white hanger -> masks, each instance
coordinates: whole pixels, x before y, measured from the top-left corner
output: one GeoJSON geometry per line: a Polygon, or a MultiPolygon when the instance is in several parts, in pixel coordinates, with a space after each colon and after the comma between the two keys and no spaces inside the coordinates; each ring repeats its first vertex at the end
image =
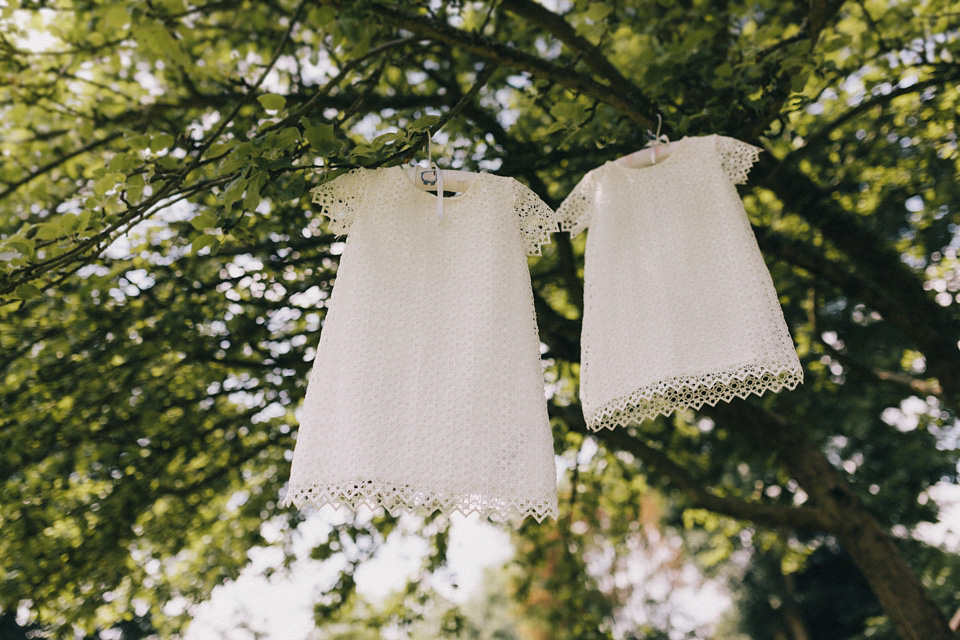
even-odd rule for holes
{"type": "Polygon", "coordinates": [[[443,199],[442,195],[444,191],[457,192],[464,192],[471,186],[478,173],[461,170],[442,170],[432,161],[432,134],[427,138],[428,158],[427,167],[413,166],[406,169],[407,174],[412,183],[418,188],[425,191],[438,192],[438,204],[437,209],[438,220],[442,219],[442,205],[443,199]]]}
{"type": "Polygon", "coordinates": [[[658,126],[657,131],[652,140],[647,143],[643,149],[637,151],[617,159],[616,162],[632,168],[638,168],[655,165],[659,161],[666,159],[671,154],[672,148],[671,143],[668,136],[660,134],[662,122],[662,117],[658,112],[658,126]]]}

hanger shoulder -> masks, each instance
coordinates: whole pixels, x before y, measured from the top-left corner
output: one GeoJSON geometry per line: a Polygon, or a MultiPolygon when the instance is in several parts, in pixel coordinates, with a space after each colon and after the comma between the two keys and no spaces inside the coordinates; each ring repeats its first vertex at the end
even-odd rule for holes
{"type": "MultiPolygon", "coordinates": [[[[477,177],[478,173],[461,170],[450,170],[442,169],[444,191],[453,191],[458,192],[465,191],[477,177]]],[[[415,166],[406,169],[407,176],[415,186],[424,191],[437,191],[437,177],[434,168],[415,166]]]]}
{"type": "Polygon", "coordinates": [[[644,148],[617,159],[615,162],[631,168],[639,168],[653,165],[667,158],[671,154],[673,142],[644,148]]]}

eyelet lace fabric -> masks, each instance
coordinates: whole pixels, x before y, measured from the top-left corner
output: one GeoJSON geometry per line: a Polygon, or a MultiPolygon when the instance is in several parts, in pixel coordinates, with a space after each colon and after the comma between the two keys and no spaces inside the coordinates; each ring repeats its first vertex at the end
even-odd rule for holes
{"type": "Polygon", "coordinates": [[[734,184],[743,183],[760,150],[740,141],[718,135],[678,140],[665,160],[642,169],[610,162],[588,173],[558,209],[561,228],[575,235],[588,227],[585,261],[585,301],[581,347],[580,397],[588,427],[595,430],[636,424],[654,417],[748,395],[794,388],[804,376],[772,282],[734,184]]]}
{"type": "Polygon", "coordinates": [[[355,169],[331,181],[320,185],[311,190],[312,199],[314,203],[319,205],[319,213],[329,218],[328,228],[337,235],[346,235],[349,231],[361,202],[363,201],[367,182],[368,171],[361,169],[355,169]]]}
{"type": "Polygon", "coordinates": [[[546,403],[531,283],[525,256],[537,254],[556,223],[553,212],[531,191],[513,179],[481,173],[462,195],[445,199],[442,220],[436,217],[436,195],[416,189],[400,167],[349,172],[314,190],[314,198],[336,233],[348,233],[308,385],[284,504],[386,509],[389,513],[430,511],[477,513],[502,521],[517,521],[529,516],[539,521],[557,514],[556,473],[546,403]]]}

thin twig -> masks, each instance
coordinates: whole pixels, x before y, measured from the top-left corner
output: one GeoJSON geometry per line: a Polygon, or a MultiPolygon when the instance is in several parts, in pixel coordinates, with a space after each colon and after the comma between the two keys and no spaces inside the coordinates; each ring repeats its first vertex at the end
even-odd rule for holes
{"type": "Polygon", "coordinates": [[[388,165],[398,159],[405,159],[422,150],[428,140],[448,122],[460,114],[473,100],[479,92],[489,81],[500,66],[494,63],[488,63],[478,75],[475,82],[468,91],[449,111],[442,115],[436,124],[425,132],[418,141],[403,149],[374,164],[373,166],[381,166],[388,165]]]}

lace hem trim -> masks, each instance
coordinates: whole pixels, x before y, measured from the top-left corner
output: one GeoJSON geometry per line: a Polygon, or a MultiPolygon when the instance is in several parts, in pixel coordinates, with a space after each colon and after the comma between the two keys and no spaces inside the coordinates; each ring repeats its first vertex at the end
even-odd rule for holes
{"type": "Polygon", "coordinates": [[[606,403],[586,416],[587,426],[594,431],[638,424],[644,420],[655,418],[660,415],[667,416],[680,409],[698,409],[705,404],[714,406],[721,401],[727,402],[736,397],[745,398],[752,394],[760,396],[769,391],[776,393],[784,389],[793,389],[803,381],[803,371],[798,365],[776,369],[760,365],[748,365],[733,372],[714,373],[697,376],[677,376],[644,387],[606,403]]]}
{"type": "Polygon", "coordinates": [[[498,522],[517,522],[529,516],[541,523],[547,516],[557,519],[557,500],[508,499],[473,493],[428,491],[417,489],[410,486],[370,480],[356,480],[345,482],[291,486],[280,504],[281,508],[292,505],[299,509],[309,503],[319,508],[329,504],[338,510],[344,507],[354,511],[364,507],[374,510],[381,507],[394,517],[402,513],[425,515],[437,510],[445,514],[456,512],[466,515],[475,513],[498,522]]]}

